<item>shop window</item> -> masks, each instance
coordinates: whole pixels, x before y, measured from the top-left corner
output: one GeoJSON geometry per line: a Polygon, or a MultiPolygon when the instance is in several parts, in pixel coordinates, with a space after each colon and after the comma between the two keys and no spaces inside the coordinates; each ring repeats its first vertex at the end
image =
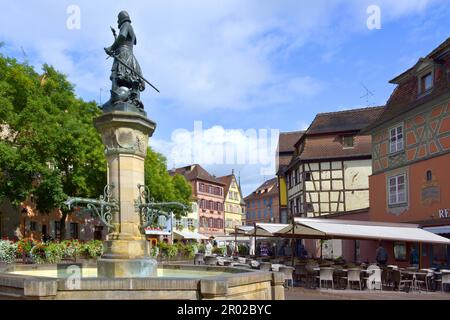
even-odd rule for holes
{"type": "Polygon", "coordinates": [[[394,256],[395,260],[400,261],[406,261],[406,243],[404,242],[394,242],[394,247],[393,245],[394,252],[394,256]]]}

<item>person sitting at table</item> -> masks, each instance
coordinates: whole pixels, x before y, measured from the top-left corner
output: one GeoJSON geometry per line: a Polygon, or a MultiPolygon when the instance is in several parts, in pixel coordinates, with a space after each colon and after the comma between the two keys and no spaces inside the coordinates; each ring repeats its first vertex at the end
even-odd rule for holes
{"type": "Polygon", "coordinates": [[[434,257],[433,260],[431,267],[432,268],[436,271],[439,272],[441,268],[441,264],[438,258],[436,257],[434,257]]]}

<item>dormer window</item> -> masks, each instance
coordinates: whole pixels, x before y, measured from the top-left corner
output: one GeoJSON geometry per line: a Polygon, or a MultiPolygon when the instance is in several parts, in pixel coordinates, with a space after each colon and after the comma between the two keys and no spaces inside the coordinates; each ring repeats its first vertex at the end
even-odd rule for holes
{"type": "Polygon", "coordinates": [[[420,94],[424,94],[433,88],[433,79],[432,72],[430,72],[420,77],[420,94]]]}
{"type": "Polygon", "coordinates": [[[342,144],[343,148],[353,148],[354,146],[354,136],[343,136],[342,139],[342,144]]]}

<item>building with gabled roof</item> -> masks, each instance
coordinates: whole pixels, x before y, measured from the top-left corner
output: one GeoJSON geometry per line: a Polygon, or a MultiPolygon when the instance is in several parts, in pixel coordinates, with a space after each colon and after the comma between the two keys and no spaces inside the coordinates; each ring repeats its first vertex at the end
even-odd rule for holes
{"type": "Polygon", "coordinates": [[[226,184],[221,181],[213,175],[206,171],[203,167],[198,164],[193,164],[191,165],[174,169],[169,171],[170,175],[179,174],[183,175],[187,181],[191,183],[193,194],[193,199],[197,202],[198,216],[198,227],[199,233],[210,236],[220,235],[224,235],[224,197],[225,193],[224,191],[226,184]]]}
{"type": "Polygon", "coordinates": [[[292,132],[281,132],[279,136],[276,155],[276,166],[278,181],[279,203],[279,221],[282,223],[287,223],[288,219],[287,198],[287,187],[285,178],[284,173],[290,162],[295,151],[295,145],[297,141],[301,138],[305,131],[294,131],[292,132]]]}
{"type": "Polygon", "coordinates": [[[278,182],[278,178],[276,177],[266,181],[262,184],[254,191],[244,199],[246,206],[246,225],[252,225],[258,222],[279,223],[279,203],[278,182]]]}
{"type": "Polygon", "coordinates": [[[218,178],[221,182],[225,184],[224,194],[225,198],[224,203],[225,229],[225,234],[229,234],[235,231],[236,226],[242,226],[245,221],[245,202],[244,202],[239,182],[237,180],[233,170],[230,175],[223,176],[218,178]]]}
{"type": "MultiPolygon", "coordinates": [[[[372,161],[373,173],[370,177],[370,220],[376,221],[417,223],[432,232],[450,238],[450,55],[450,37],[424,57],[420,58],[416,64],[390,81],[397,86],[388,100],[384,111],[379,118],[364,129],[364,134],[372,134],[372,161]]],[[[428,267],[436,257],[441,263],[450,267],[450,246],[397,242],[387,244],[389,251],[396,253],[389,256],[389,263],[401,265],[406,265],[403,260],[408,257],[414,247],[419,253],[421,267],[428,267]]]]}
{"type": "Polygon", "coordinates": [[[317,217],[347,211],[363,209],[369,207],[368,177],[371,173],[371,137],[367,135],[358,135],[359,131],[378,118],[385,107],[371,107],[365,108],[318,114],[306,131],[295,144],[295,153],[285,171],[285,176],[288,188],[288,206],[291,215],[298,216],[317,217]]]}
{"type": "MultiPolygon", "coordinates": [[[[294,145],[294,153],[289,164],[284,168],[284,177],[287,183],[288,211],[288,217],[325,217],[352,212],[360,214],[368,211],[369,203],[369,177],[372,171],[371,162],[371,136],[359,134],[361,130],[377,119],[383,111],[385,107],[370,107],[317,114],[308,128],[294,145]]],[[[342,254],[342,240],[333,240],[325,243],[324,249],[321,253],[323,257],[334,258],[342,254]]],[[[310,240],[304,243],[310,252],[320,249],[320,245],[310,240]]]]}

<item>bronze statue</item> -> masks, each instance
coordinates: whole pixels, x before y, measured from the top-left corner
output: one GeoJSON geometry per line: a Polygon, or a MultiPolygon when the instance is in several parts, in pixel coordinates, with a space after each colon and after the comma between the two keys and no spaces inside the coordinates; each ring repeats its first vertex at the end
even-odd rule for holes
{"type": "Polygon", "coordinates": [[[159,92],[155,87],[144,78],[139,64],[133,53],[133,47],[137,42],[136,36],[134,32],[129,14],[125,11],[121,11],[118,16],[118,22],[119,34],[117,35],[115,29],[111,28],[115,39],[114,43],[109,47],[104,50],[109,56],[114,58],[114,62],[111,70],[111,74],[110,78],[112,82],[111,97],[109,101],[102,106],[104,113],[115,110],[128,111],[137,111],[145,114],[143,104],[140,99],[140,92],[145,90],[145,83],[151,85],[155,90],[159,92]]]}

